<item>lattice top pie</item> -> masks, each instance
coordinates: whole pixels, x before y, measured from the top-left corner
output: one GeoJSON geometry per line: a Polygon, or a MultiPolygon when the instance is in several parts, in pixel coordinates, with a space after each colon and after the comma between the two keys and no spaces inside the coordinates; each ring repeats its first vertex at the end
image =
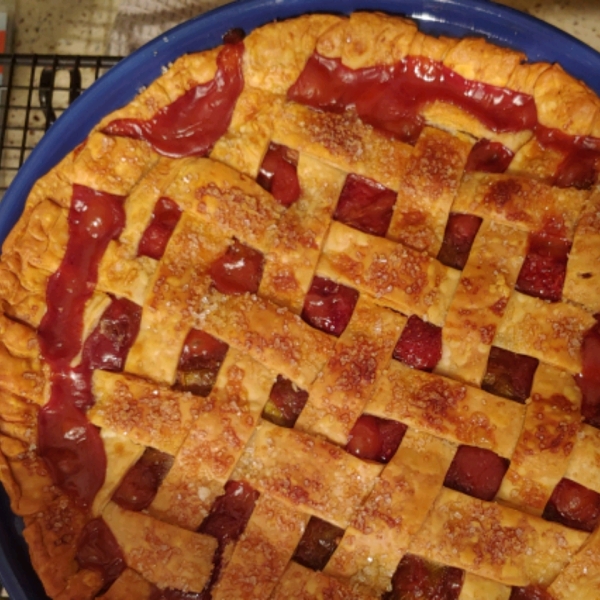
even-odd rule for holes
{"type": "Polygon", "coordinates": [[[267,25],[246,36],[231,31],[220,48],[183,57],[130,104],[105,118],[81,145],[34,185],[22,217],[4,244],[0,267],[0,474],[16,514],[23,516],[32,561],[49,595],[56,600],[287,599],[598,599],[600,590],[600,328],[594,316],[600,309],[600,99],[556,65],[527,63],[523,55],[474,39],[432,38],[404,19],[358,12],[349,18],[319,14],[267,25]]]}

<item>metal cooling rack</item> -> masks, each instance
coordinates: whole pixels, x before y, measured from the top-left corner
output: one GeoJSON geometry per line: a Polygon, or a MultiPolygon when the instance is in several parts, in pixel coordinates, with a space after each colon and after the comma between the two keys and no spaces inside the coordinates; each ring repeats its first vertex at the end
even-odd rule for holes
{"type": "Polygon", "coordinates": [[[120,57],[94,56],[0,54],[0,66],[2,77],[0,88],[0,198],[31,151],[56,119],[79,95],[97,79],[120,60],[120,57]]]}

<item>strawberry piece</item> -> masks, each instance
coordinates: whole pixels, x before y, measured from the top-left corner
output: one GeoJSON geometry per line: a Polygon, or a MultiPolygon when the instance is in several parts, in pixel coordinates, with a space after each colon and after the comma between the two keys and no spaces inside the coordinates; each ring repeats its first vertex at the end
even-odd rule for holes
{"type": "Polygon", "coordinates": [[[440,360],[442,352],[442,331],[440,327],[424,321],[415,315],[411,315],[408,320],[394,349],[393,357],[413,368],[426,371],[432,371],[440,360]]]}
{"type": "Polygon", "coordinates": [[[354,174],[347,175],[333,218],[366,233],[383,237],[387,231],[392,217],[393,209],[396,199],[396,192],[368,178],[354,174]]]}
{"type": "Polygon", "coordinates": [[[523,403],[529,397],[535,372],[539,363],[537,359],[524,355],[518,354],[496,347],[492,347],[489,355],[486,373],[482,383],[482,389],[494,394],[523,403]]]}
{"type": "Polygon", "coordinates": [[[114,492],[112,500],[124,509],[135,511],[140,511],[146,509],[154,499],[160,485],[166,476],[173,463],[173,457],[158,450],[148,447],[140,459],[126,474],[118,488],[114,492]]]}
{"type": "Polygon", "coordinates": [[[349,435],[346,450],[350,453],[364,459],[385,463],[389,462],[397,450],[407,429],[406,425],[396,421],[384,419],[370,415],[364,414],[359,417],[349,435]]]}
{"type": "Polygon", "coordinates": [[[447,473],[443,484],[447,487],[480,499],[490,501],[494,499],[509,465],[508,459],[502,458],[490,450],[471,446],[461,445],[458,449],[447,473]]]}
{"type": "Polygon", "coordinates": [[[327,522],[316,517],[311,517],[303,535],[296,549],[293,560],[312,570],[319,571],[323,570],[339,543],[344,534],[343,530],[327,522]]]}
{"type": "Polygon", "coordinates": [[[480,217],[465,214],[453,213],[449,215],[441,248],[437,258],[441,262],[445,265],[453,268],[462,270],[466,264],[474,240],[482,221],[480,217]]]}
{"type": "Polygon", "coordinates": [[[221,293],[233,295],[247,293],[256,293],[259,287],[263,269],[263,257],[261,253],[235,240],[221,257],[214,261],[209,270],[214,286],[221,293]]]}
{"type": "Polygon", "coordinates": [[[593,532],[600,521],[600,494],[564,477],[556,487],[544,510],[543,517],[548,520],[558,522],[566,526],[589,532],[593,532]]]}
{"type": "Polygon", "coordinates": [[[165,197],[160,197],[154,208],[150,222],[143,234],[138,247],[138,256],[146,256],[158,260],[163,256],[166,247],[171,235],[175,228],[181,216],[181,208],[173,201],[165,197]]]}
{"type": "Polygon", "coordinates": [[[184,343],[177,370],[176,388],[187,391],[199,396],[208,396],[216,380],[218,372],[228,350],[228,345],[205,332],[193,329],[188,334],[184,343]]]}
{"type": "Polygon", "coordinates": [[[485,139],[480,139],[472,148],[467,160],[465,171],[475,171],[493,173],[504,173],[510,164],[514,155],[512,151],[499,142],[492,141],[485,139]]]}
{"type": "Polygon", "coordinates": [[[338,336],[344,331],[350,319],[359,295],[356,290],[315,275],[310,289],[306,296],[302,314],[302,318],[312,326],[322,331],[338,336]]]}
{"type": "Polygon", "coordinates": [[[301,191],[297,173],[297,169],[298,153],[282,145],[271,143],[262,163],[257,179],[257,181],[261,186],[272,194],[283,206],[288,207],[298,200],[301,191]]]}

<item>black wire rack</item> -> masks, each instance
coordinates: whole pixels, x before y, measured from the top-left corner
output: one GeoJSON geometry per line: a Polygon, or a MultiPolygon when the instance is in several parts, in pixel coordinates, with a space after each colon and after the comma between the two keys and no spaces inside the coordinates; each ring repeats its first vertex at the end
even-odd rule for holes
{"type": "Polygon", "coordinates": [[[0,199],[19,169],[32,150],[62,112],[90,85],[119,61],[121,57],[96,56],[12,54],[8,55],[0,55],[0,70],[2,77],[0,87],[0,199]]]}

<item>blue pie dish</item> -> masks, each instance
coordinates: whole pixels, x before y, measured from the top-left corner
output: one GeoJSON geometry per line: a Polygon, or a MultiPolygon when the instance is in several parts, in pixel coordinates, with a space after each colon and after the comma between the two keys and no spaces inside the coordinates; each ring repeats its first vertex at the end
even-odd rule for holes
{"type": "MultiPolygon", "coordinates": [[[[559,62],[568,73],[584,82],[600,96],[600,54],[569,35],[524,13],[483,0],[239,0],[184,23],[146,45],[122,61],[94,84],[59,118],[33,151],[6,193],[0,205],[0,242],[4,240],[20,216],[28,193],[34,182],[84,139],[92,128],[103,116],[129,102],[142,87],[146,86],[159,76],[163,67],[183,54],[202,50],[219,45],[225,32],[233,28],[242,28],[247,32],[268,22],[311,12],[349,13],[358,10],[377,10],[408,17],[417,21],[421,30],[427,34],[459,37],[482,36],[499,45],[525,52],[531,62],[559,62]]],[[[31,565],[26,545],[21,535],[22,521],[11,512],[6,493],[0,488],[0,577],[13,600],[48,600],[31,565]]]]}

